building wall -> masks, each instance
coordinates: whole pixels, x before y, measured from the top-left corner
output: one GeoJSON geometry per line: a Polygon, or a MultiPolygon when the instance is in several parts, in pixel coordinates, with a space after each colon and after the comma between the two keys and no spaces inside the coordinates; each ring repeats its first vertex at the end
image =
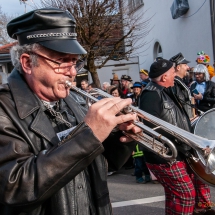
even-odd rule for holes
{"type": "MultiPolygon", "coordinates": [[[[112,60],[108,61],[106,65],[102,68],[101,69],[97,69],[97,71],[100,81],[101,85],[104,82],[110,82],[110,78],[111,80],[113,77],[113,73],[117,74],[119,79],[120,79],[123,74],[131,76],[133,82],[138,81],[140,81],[139,74],[139,69],[140,71],[139,64],[139,60],[138,56],[130,58],[127,60],[114,61],[112,60]]],[[[90,83],[93,81],[89,73],[89,81],[90,83]]]]}
{"type": "Polygon", "coordinates": [[[139,50],[135,51],[132,55],[139,55],[139,60],[140,68],[150,69],[149,68],[154,59],[153,50],[154,52],[154,45],[157,41],[161,44],[163,57],[164,58],[168,59],[181,51],[184,56],[188,60],[192,62],[188,66],[195,66],[196,64],[197,53],[200,51],[203,51],[208,54],[211,58],[211,64],[212,66],[214,61],[213,56],[212,35],[211,30],[210,7],[210,1],[206,1],[203,7],[195,14],[194,13],[199,9],[204,2],[203,0],[189,0],[190,9],[184,17],[176,19],[172,19],[170,8],[174,0],[144,0],[144,6],[140,7],[136,12],[137,14],[141,9],[143,12],[142,20],[151,17],[150,26],[152,29],[147,37],[146,35],[145,41],[150,41],[149,44],[139,50]],[[193,14],[195,15],[191,16],[193,14]]]}

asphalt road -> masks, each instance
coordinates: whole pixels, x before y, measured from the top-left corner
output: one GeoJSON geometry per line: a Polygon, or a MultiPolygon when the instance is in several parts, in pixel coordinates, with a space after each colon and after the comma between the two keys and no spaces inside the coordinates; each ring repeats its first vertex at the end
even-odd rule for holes
{"type": "MultiPolygon", "coordinates": [[[[165,199],[163,187],[159,184],[148,183],[146,184],[139,184],[135,182],[135,177],[130,175],[135,169],[129,170],[121,169],[121,170],[108,177],[108,183],[113,210],[113,215],[165,215],[165,210],[164,212],[165,204],[164,198],[165,199]]],[[[212,195],[211,201],[214,206],[215,204],[215,187],[211,187],[211,197],[212,195]]]]}

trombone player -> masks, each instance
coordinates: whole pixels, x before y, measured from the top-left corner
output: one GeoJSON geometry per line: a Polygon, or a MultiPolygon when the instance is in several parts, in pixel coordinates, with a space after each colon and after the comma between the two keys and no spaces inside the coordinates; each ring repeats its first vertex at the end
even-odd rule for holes
{"type": "MultiPolygon", "coordinates": [[[[172,136],[168,137],[168,134],[164,134],[168,138],[174,142],[178,151],[178,155],[175,162],[171,164],[164,159],[149,151],[145,155],[147,166],[157,178],[157,179],[164,187],[166,198],[166,203],[165,207],[166,215],[186,214],[187,215],[207,215],[215,213],[210,207],[205,208],[203,202],[210,203],[210,191],[209,186],[199,181],[189,168],[188,164],[186,162],[186,155],[190,153],[191,147],[181,142],[176,142],[172,136]]],[[[162,59],[153,63],[150,68],[149,77],[151,81],[142,92],[140,99],[140,109],[146,112],[187,131],[191,131],[191,127],[189,118],[182,106],[182,105],[175,97],[170,87],[174,86],[175,70],[172,62],[162,59]]],[[[145,121],[145,125],[151,126],[149,122],[145,121]]]]}

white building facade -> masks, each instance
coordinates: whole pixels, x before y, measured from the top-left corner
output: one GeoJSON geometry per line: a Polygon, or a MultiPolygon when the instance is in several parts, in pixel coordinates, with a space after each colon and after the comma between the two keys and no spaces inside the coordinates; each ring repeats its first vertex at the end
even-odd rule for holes
{"type": "MultiPolygon", "coordinates": [[[[128,75],[132,78],[133,82],[138,81],[140,81],[139,72],[140,69],[139,64],[139,57],[137,56],[133,56],[126,60],[126,59],[121,60],[117,61],[113,60],[109,60],[105,65],[105,66],[100,69],[97,69],[97,71],[101,85],[105,82],[110,82],[110,78],[111,80],[113,78],[113,74],[116,74],[118,77],[120,79],[122,75],[128,75]]],[[[92,79],[90,74],[88,74],[88,78],[90,83],[92,82],[92,79]]],[[[95,63],[97,66],[97,61],[95,63]]]]}
{"type": "Polygon", "coordinates": [[[188,0],[190,8],[186,15],[173,20],[170,9],[174,0],[127,0],[133,7],[133,13],[142,13],[142,19],[146,20],[151,17],[150,24],[149,24],[152,28],[147,36],[142,39],[150,41],[147,45],[132,53],[132,56],[139,56],[139,67],[149,70],[150,66],[156,57],[161,57],[168,59],[180,52],[183,54],[186,59],[190,61],[189,66],[192,67],[196,65],[197,52],[203,51],[211,57],[210,64],[212,66],[214,62],[213,49],[212,30],[211,11],[211,4],[214,4],[208,0],[188,0]]]}

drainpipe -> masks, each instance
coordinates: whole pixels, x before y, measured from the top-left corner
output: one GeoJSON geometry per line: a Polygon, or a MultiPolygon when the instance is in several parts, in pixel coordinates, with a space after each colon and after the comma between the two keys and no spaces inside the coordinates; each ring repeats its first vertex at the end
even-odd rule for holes
{"type": "Polygon", "coordinates": [[[215,5],[214,0],[210,0],[210,7],[211,23],[212,36],[213,52],[213,57],[215,63],[215,13],[214,15],[215,11],[215,5]]]}

